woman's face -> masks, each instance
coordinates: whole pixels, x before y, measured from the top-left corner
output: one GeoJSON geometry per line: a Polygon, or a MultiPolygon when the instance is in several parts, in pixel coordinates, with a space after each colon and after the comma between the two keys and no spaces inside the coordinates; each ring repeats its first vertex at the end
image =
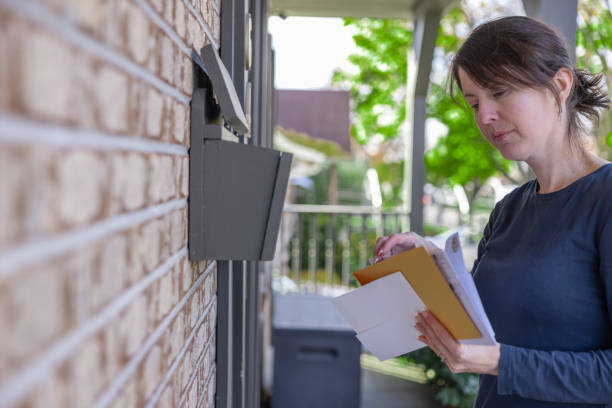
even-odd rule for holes
{"type": "Polygon", "coordinates": [[[553,140],[559,137],[562,122],[559,118],[557,105],[554,96],[547,90],[538,90],[530,88],[518,89],[501,88],[497,89],[480,88],[460,67],[459,76],[463,93],[466,100],[473,108],[476,122],[483,136],[507,159],[524,161],[528,162],[546,157],[547,148],[553,140]]]}

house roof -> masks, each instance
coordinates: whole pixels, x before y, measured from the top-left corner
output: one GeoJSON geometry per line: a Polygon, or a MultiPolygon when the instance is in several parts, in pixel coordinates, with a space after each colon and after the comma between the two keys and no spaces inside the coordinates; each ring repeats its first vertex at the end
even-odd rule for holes
{"type": "Polygon", "coordinates": [[[285,129],[307,134],[311,137],[335,142],[345,151],[350,152],[349,92],[340,90],[282,90],[276,90],[276,112],[277,124],[285,129]]]}

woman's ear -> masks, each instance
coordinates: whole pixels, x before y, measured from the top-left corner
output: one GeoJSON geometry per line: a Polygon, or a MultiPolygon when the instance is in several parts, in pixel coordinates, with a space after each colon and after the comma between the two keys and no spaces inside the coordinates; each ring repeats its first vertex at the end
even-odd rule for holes
{"type": "Polygon", "coordinates": [[[573,82],[573,75],[571,71],[565,67],[561,67],[553,77],[553,81],[559,93],[560,102],[564,105],[571,91],[573,82]]]}

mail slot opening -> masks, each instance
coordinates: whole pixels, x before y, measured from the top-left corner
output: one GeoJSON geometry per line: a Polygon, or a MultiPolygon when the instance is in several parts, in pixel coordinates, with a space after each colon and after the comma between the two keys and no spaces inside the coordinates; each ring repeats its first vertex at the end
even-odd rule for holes
{"type": "Polygon", "coordinates": [[[323,347],[307,346],[303,346],[299,348],[297,355],[298,359],[303,360],[315,362],[326,362],[335,360],[338,356],[338,350],[334,348],[323,347]]]}

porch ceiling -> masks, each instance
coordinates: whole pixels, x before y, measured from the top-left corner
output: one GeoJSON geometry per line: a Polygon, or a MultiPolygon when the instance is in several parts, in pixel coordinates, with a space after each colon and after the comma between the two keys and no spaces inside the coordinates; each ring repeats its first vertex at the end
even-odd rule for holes
{"type": "Polygon", "coordinates": [[[421,8],[426,9],[436,9],[441,10],[450,4],[455,0],[270,0],[270,15],[291,16],[328,17],[357,17],[400,18],[412,18],[414,11],[421,8]]]}

